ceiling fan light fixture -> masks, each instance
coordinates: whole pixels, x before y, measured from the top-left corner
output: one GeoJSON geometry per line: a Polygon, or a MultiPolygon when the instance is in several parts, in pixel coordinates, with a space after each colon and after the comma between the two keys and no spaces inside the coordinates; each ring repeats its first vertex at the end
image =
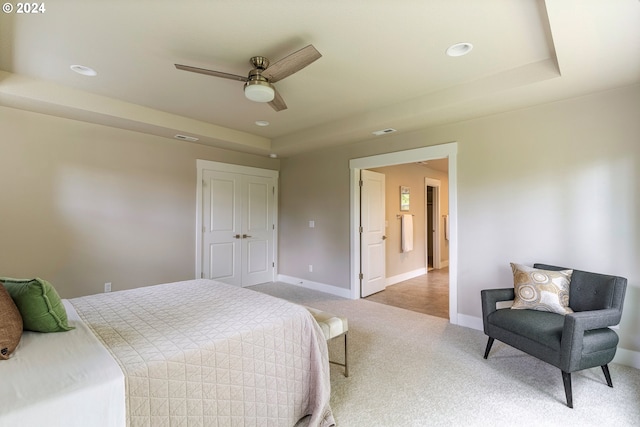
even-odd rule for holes
{"type": "Polygon", "coordinates": [[[249,81],[245,83],[244,91],[246,98],[252,101],[265,103],[273,101],[275,95],[275,91],[272,85],[265,81],[249,81]]]}

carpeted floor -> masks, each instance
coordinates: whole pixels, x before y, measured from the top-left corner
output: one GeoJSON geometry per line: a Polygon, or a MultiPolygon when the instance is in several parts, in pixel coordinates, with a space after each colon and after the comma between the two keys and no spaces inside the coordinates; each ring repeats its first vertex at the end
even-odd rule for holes
{"type": "MultiPolygon", "coordinates": [[[[331,365],[332,407],[338,427],[414,426],[640,426],[640,370],[616,364],[610,365],[614,388],[607,387],[600,368],[586,370],[572,374],[574,410],[566,406],[561,374],[558,369],[496,341],[488,360],[482,358],[487,339],[483,332],[450,324],[445,319],[364,300],[349,300],[281,283],[271,283],[251,287],[255,290],[345,316],[349,319],[349,351],[350,377],[345,378],[340,367],[331,365]]],[[[342,358],[342,340],[329,342],[330,357],[337,359],[342,358]]]]}

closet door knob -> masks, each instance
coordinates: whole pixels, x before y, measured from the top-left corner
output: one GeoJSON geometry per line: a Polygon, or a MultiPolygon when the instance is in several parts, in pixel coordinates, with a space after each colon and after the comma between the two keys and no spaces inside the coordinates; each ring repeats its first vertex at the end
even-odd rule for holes
{"type": "Polygon", "coordinates": [[[252,236],[245,234],[244,235],[243,233],[242,238],[251,238],[252,236]]]}
{"type": "Polygon", "coordinates": [[[235,239],[240,239],[241,238],[240,234],[237,234],[233,236],[235,239]]]}

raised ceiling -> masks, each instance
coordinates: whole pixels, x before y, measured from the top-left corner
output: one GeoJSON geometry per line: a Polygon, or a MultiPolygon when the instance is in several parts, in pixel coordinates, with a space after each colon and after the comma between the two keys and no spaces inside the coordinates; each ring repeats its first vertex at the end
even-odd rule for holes
{"type": "Polygon", "coordinates": [[[296,0],[242,1],[86,1],[58,0],[44,3],[45,11],[37,14],[0,13],[0,105],[93,122],[172,138],[176,133],[197,137],[200,143],[257,154],[288,156],[330,145],[343,144],[374,138],[371,132],[390,127],[403,132],[529,106],[640,82],[640,0],[400,0],[329,0],[313,2],[296,0]],[[324,55],[319,60],[275,85],[290,107],[280,112],[245,99],[239,82],[176,70],[174,62],[246,76],[250,69],[249,58],[259,54],[274,61],[311,43],[324,55]],[[475,48],[465,57],[448,57],[444,51],[457,42],[471,42],[475,48]],[[97,77],[86,77],[70,71],[71,64],[81,64],[97,70],[97,77]],[[257,119],[271,122],[268,127],[256,127],[257,119]]]}

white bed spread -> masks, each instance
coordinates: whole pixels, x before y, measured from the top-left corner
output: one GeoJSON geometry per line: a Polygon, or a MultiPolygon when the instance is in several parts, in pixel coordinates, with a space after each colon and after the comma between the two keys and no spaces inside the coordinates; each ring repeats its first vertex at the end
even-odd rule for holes
{"type": "Polygon", "coordinates": [[[82,319],[109,350],[125,374],[126,390],[127,422],[129,426],[292,426],[305,417],[304,424],[311,426],[328,426],[334,424],[329,404],[330,389],[327,347],[321,330],[306,309],[292,303],[253,291],[203,279],[76,298],[71,301],[82,319]]]}
{"type": "Polygon", "coordinates": [[[25,331],[18,347],[10,359],[0,362],[0,426],[39,427],[43,426],[80,427],[94,426],[121,427],[125,425],[125,393],[124,376],[120,368],[109,353],[80,319],[69,302],[64,300],[69,322],[75,329],[71,331],[45,334],[25,331]]]}

